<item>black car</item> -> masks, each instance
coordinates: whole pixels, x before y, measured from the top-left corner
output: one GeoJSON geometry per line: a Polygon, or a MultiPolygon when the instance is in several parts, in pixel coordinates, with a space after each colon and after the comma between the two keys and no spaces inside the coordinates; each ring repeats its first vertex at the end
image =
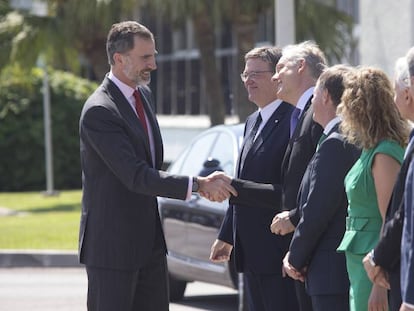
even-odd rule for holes
{"type": "MultiPolygon", "coordinates": [[[[217,237],[220,227],[228,206],[228,201],[218,203],[209,201],[196,194],[192,194],[191,200],[186,201],[164,198],[159,198],[159,206],[162,224],[167,242],[168,253],[167,257],[170,281],[170,301],[176,301],[183,298],[187,282],[200,281],[237,288],[238,278],[232,263],[214,263],[209,260],[211,246],[217,237]]],[[[243,136],[244,124],[235,125],[221,125],[213,127],[201,133],[194,139],[190,143],[168,169],[169,173],[193,176],[205,176],[217,170],[223,171],[227,174],[233,176],[243,136]]]]}

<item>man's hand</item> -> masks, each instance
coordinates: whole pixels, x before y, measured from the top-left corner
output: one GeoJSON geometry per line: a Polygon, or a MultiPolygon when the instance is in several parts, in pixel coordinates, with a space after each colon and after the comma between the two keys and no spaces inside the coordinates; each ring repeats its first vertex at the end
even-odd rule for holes
{"type": "Polygon", "coordinates": [[[387,289],[390,289],[390,285],[388,279],[386,271],[379,266],[373,266],[370,262],[370,258],[371,254],[369,253],[364,257],[363,262],[363,264],[368,276],[372,283],[376,284],[383,287],[387,289]]]}
{"type": "Polygon", "coordinates": [[[284,211],[274,216],[270,229],[272,233],[281,235],[285,235],[294,231],[295,227],[291,222],[289,218],[289,211],[284,211]]]}
{"type": "Polygon", "coordinates": [[[282,274],[284,278],[287,275],[293,279],[302,281],[303,283],[305,280],[305,275],[301,272],[294,268],[289,262],[289,258],[290,252],[288,252],[285,256],[283,260],[282,274]]]}
{"type": "Polygon", "coordinates": [[[221,172],[215,172],[206,177],[197,177],[199,184],[199,194],[211,201],[221,202],[227,199],[232,195],[237,197],[237,192],[231,184],[231,178],[227,176],[221,172]]]}
{"type": "Polygon", "coordinates": [[[414,308],[409,307],[407,304],[403,303],[402,303],[400,308],[399,311],[414,311],[414,308]]]}
{"type": "Polygon", "coordinates": [[[368,302],[368,311],[388,311],[388,298],[387,289],[384,288],[375,284],[373,284],[370,296],[368,302]]]}
{"type": "Polygon", "coordinates": [[[225,242],[217,239],[213,244],[211,248],[210,259],[211,261],[216,262],[225,262],[230,260],[230,255],[233,248],[234,247],[230,244],[225,242]]]}

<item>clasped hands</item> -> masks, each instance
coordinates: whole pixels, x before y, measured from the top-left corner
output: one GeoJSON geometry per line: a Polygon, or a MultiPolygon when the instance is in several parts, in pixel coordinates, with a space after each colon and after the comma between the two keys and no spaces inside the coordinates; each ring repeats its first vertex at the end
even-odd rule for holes
{"type": "Polygon", "coordinates": [[[298,280],[304,283],[306,275],[307,267],[305,267],[300,271],[298,270],[289,263],[289,260],[290,252],[287,252],[283,260],[282,272],[282,276],[284,277],[288,276],[295,280],[298,280]]]}
{"type": "Polygon", "coordinates": [[[205,177],[197,177],[199,184],[199,188],[198,193],[202,196],[211,201],[217,202],[221,202],[227,199],[232,195],[237,197],[237,192],[231,184],[232,178],[228,176],[224,173],[219,171],[217,171],[205,177]]]}
{"type": "Polygon", "coordinates": [[[389,284],[387,272],[380,266],[376,265],[376,266],[371,265],[370,260],[370,253],[369,253],[364,257],[363,262],[363,264],[367,274],[372,283],[380,286],[387,289],[390,289],[390,284],[389,284]]]}

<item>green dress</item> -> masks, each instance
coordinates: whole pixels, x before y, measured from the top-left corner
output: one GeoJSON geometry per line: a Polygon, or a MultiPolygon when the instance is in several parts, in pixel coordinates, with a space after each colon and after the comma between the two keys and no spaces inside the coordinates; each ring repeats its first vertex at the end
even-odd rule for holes
{"type": "Polygon", "coordinates": [[[377,144],[373,149],[363,150],[360,157],[345,177],[345,187],[348,199],[348,216],[346,222],[346,231],[342,241],[338,248],[338,251],[345,251],[347,267],[350,283],[350,311],[364,311],[368,310],[368,301],[372,287],[372,283],[368,278],[362,263],[362,260],[367,253],[377,245],[379,238],[382,224],[382,220],[378,205],[374,181],[371,170],[374,157],[377,153],[386,154],[397,160],[401,164],[403,160],[404,150],[398,143],[388,140],[384,140],[377,144]]]}

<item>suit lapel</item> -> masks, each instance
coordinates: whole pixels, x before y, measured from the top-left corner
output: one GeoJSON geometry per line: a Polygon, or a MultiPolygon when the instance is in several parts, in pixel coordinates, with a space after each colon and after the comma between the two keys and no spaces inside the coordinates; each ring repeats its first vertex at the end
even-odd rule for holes
{"type": "Polygon", "coordinates": [[[145,139],[142,139],[145,145],[146,149],[147,156],[150,161],[149,163],[152,163],[152,160],[150,148],[148,140],[146,137],[147,136],[141,124],[137,119],[136,115],[128,101],[119,89],[111,80],[106,77],[103,82],[103,88],[107,90],[107,93],[114,104],[123,118],[126,122],[132,129],[136,133],[141,137],[145,137],[145,139]]]}
{"type": "Polygon", "coordinates": [[[147,91],[145,91],[145,87],[140,87],[138,88],[141,94],[146,115],[150,124],[154,141],[156,154],[155,157],[155,167],[160,168],[162,164],[163,160],[163,147],[162,138],[159,125],[154,112],[152,105],[151,106],[152,101],[150,93],[147,91]]]}
{"type": "MultiPolygon", "coordinates": [[[[249,162],[254,156],[260,148],[266,141],[271,133],[276,130],[280,122],[285,116],[286,112],[289,111],[290,106],[288,106],[289,104],[282,102],[278,108],[274,111],[272,115],[267,121],[265,125],[262,129],[253,143],[245,158],[244,163],[239,163],[238,170],[240,176],[240,174],[245,162],[246,163],[249,162]]],[[[246,133],[245,138],[249,135],[252,128],[256,119],[258,111],[248,119],[251,120],[253,121],[249,123],[249,129],[246,133]]],[[[244,141],[243,143],[242,152],[246,152],[244,150],[244,141]]]]}
{"type": "Polygon", "coordinates": [[[313,97],[312,95],[307,102],[299,119],[297,125],[293,134],[289,141],[282,163],[282,175],[284,175],[285,171],[284,167],[285,168],[287,168],[292,150],[293,144],[296,139],[300,136],[300,131],[305,118],[309,109],[311,105],[311,101],[313,97]]]}

